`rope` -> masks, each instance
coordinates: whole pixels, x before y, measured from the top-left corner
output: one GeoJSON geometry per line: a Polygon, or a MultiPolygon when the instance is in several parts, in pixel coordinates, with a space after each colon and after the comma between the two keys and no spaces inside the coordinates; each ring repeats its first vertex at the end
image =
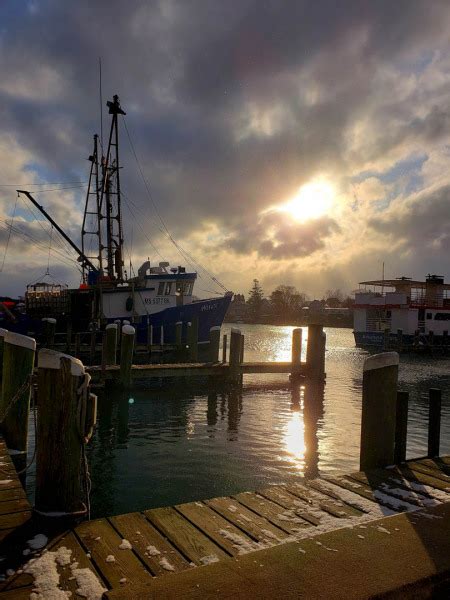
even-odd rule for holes
{"type": "Polygon", "coordinates": [[[9,413],[12,408],[18,401],[23,394],[29,389],[32,384],[33,380],[33,373],[30,373],[25,380],[12,399],[9,403],[4,412],[0,417],[0,423],[3,423],[6,417],[9,413]]]}
{"type": "Polygon", "coordinates": [[[33,455],[28,463],[23,469],[17,472],[18,476],[24,473],[31,467],[34,462],[36,457],[37,447],[37,419],[36,414],[37,410],[36,401],[36,391],[34,386],[32,384],[31,389],[31,405],[33,414],[34,430],[34,441],[35,439],[33,455]]]}
{"type": "Polygon", "coordinates": [[[0,269],[0,272],[3,272],[4,267],[7,253],[11,236],[11,233],[13,228],[13,224],[15,216],[17,204],[17,199],[18,201],[19,194],[17,194],[12,217],[9,229],[8,236],[5,248],[2,265],[0,269]]]}

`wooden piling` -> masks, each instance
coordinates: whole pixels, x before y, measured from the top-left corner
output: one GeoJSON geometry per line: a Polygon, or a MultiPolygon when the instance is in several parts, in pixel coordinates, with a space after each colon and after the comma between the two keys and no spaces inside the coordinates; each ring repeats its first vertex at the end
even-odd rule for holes
{"type": "MultiPolygon", "coordinates": [[[[5,335],[9,332],[6,329],[0,328],[0,383],[1,383],[3,368],[3,357],[4,339],[5,335]]],[[[1,394],[1,390],[0,388],[0,392],[1,394]]]]}
{"type": "Polygon", "coordinates": [[[72,338],[72,323],[70,319],[67,324],[66,333],[66,352],[69,353],[71,352],[72,338]]]}
{"type": "Polygon", "coordinates": [[[198,317],[194,317],[188,328],[188,339],[187,339],[189,351],[189,360],[193,362],[198,362],[198,338],[199,322],[198,317]]]}
{"type": "Polygon", "coordinates": [[[118,332],[118,325],[115,323],[111,323],[106,326],[105,330],[106,336],[106,345],[105,360],[107,365],[117,365],[117,354],[118,332]]]}
{"type": "Polygon", "coordinates": [[[429,391],[429,412],[428,435],[428,457],[433,458],[439,456],[440,444],[441,411],[441,389],[431,388],[429,391]]]}
{"type": "Polygon", "coordinates": [[[236,328],[231,328],[230,343],[229,362],[230,370],[230,379],[232,383],[239,383],[239,371],[241,355],[241,334],[240,330],[236,328]]]}
{"type": "Polygon", "coordinates": [[[363,376],[362,415],[361,432],[360,465],[361,470],[383,467],[394,463],[395,434],[396,430],[397,390],[399,357],[397,351],[370,356],[364,361],[363,376]]]}
{"type": "Polygon", "coordinates": [[[120,358],[120,383],[125,389],[131,386],[131,371],[135,337],[135,329],[130,325],[124,325],[122,328],[122,338],[120,358]]]}
{"type": "Polygon", "coordinates": [[[390,346],[390,330],[389,328],[385,328],[383,334],[383,346],[384,350],[388,350],[390,346]]]}
{"type": "Polygon", "coordinates": [[[224,334],[223,336],[222,351],[222,363],[226,363],[227,353],[227,340],[228,338],[227,334],[224,334]]]}
{"type": "Polygon", "coordinates": [[[54,345],[54,341],[56,328],[56,319],[52,318],[43,318],[42,321],[44,340],[44,342],[47,347],[51,347],[54,345]]]}
{"type": "Polygon", "coordinates": [[[152,351],[153,339],[153,325],[149,323],[147,323],[147,351],[150,359],[152,351]]]}
{"type": "Polygon", "coordinates": [[[219,361],[220,332],[221,328],[220,326],[215,326],[210,329],[209,336],[209,353],[208,351],[209,356],[208,358],[209,362],[215,363],[219,361]]]}
{"type": "Polygon", "coordinates": [[[0,402],[0,417],[1,429],[6,443],[9,449],[25,453],[27,448],[28,421],[31,392],[31,381],[34,365],[36,341],[32,338],[8,331],[4,337],[3,352],[3,363],[2,392],[0,402]]]}
{"type": "Polygon", "coordinates": [[[90,340],[90,364],[95,364],[94,359],[95,359],[96,343],[97,332],[95,328],[91,331],[90,340]]]}
{"type": "Polygon", "coordinates": [[[409,397],[409,393],[405,391],[397,391],[397,397],[396,416],[395,435],[394,464],[400,464],[406,460],[407,432],[408,407],[409,397]]]}
{"type": "Polygon", "coordinates": [[[295,328],[292,332],[292,340],[291,359],[292,365],[291,378],[290,376],[291,381],[298,380],[300,374],[301,364],[302,335],[302,328],[295,328]]]}
{"type": "Polygon", "coordinates": [[[77,332],[75,335],[75,344],[74,353],[77,358],[80,356],[81,344],[81,332],[77,332]]]}
{"type": "Polygon", "coordinates": [[[403,347],[403,330],[401,329],[397,329],[397,347],[398,351],[402,351],[403,347]]]}
{"type": "Polygon", "coordinates": [[[36,479],[35,510],[48,516],[59,516],[79,512],[84,513],[81,475],[82,471],[82,448],[84,441],[84,423],[89,406],[87,396],[80,388],[88,382],[89,376],[85,379],[84,365],[78,359],[47,349],[39,351],[38,362],[38,390],[37,401],[39,416],[37,424],[36,457],[36,479]]]}
{"type": "Polygon", "coordinates": [[[308,328],[307,355],[306,359],[307,367],[307,373],[310,378],[321,382],[325,376],[325,343],[326,337],[323,331],[323,326],[319,324],[310,324],[308,328]]]}

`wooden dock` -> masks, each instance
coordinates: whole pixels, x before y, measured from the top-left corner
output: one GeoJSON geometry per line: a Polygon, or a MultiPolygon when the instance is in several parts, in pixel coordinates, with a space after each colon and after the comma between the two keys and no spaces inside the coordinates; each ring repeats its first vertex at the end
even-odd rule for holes
{"type": "MultiPolygon", "coordinates": [[[[211,377],[226,378],[230,376],[232,369],[229,364],[223,363],[169,363],[167,364],[154,364],[132,365],[131,370],[131,376],[132,380],[153,378],[211,377]]],[[[288,374],[294,372],[299,376],[303,377],[307,377],[307,365],[303,363],[299,364],[297,368],[293,368],[292,362],[246,362],[241,364],[235,369],[240,375],[247,374],[288,374]]],[[[99,366],[86,367],[86,371],[90,373],[95,382],[102,378],[108,380],[118,379],[120,375],[120,365],[108,365],[103,368],[99,366]]]]}
{"type": "MultiPolygon", "coordinates": [[[[307,547],[315,548],[329,564],[340,557],[322,539],[350,527],[356,547],[375,527],[382,542],[390,534],[393,540],[395,531],[391,518],[396,515],[414,515],[415,520],[450,503],[450,456],[434,459],[419,459],[394,467],[306,481],[300,477],[296,483],[271,486],[257,491],[115,516],[84,522],[49,541],[46,552],[29,566],[15,565],[14,571],[0,587],[0,600],[27,600],[34,589],[40,589],[38,572],[42,561],[59,576],[59,589],[72,593],[72,598],[80,597],[76,592],[89,582],[98,590],[91,598],[100,598],[103,590],[109,599],[139,598],[214,597],[196,589],[200,580],[203,587],[208,569],[221,589],[227,582],[217,582],[222,570],[237,569],[237,565],[244,564],[240,577],[244,577],[248,568],[247,591],[241,590],[245,597],[253,597],[251,570],[272,557],[289,556],[294,550],[299,563],[307,547]],[[165,581],[162,589],[158,579],[165,581]]],[[[3,443],[1,443],[0,518],[1,555],[8,552],[8,536],[17,535],[30,519],[30,508],[3,443]]],[[[449,540],[450,513],[447,518],[431,514],[429,522],[440,518],[439,531],[445,531],[449,540]]],[[[290,571],[285,585],[299,577],[290,571]]],[[[441,568],[447,567],[450,558],[441,561],[441,568]]],[[[434,541],[421,539],[421,545],[434,541]]],[[[258,597],[271,597],[262,591],[258,597]]]]}

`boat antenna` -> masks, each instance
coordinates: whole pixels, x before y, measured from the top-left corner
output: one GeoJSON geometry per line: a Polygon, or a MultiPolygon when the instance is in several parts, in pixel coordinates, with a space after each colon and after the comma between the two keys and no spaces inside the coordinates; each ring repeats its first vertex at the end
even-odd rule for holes
{"type": "Polygon", "coordinates": [[[102,86],[102,61],[100,56],[99,58],[99,90],[100,112],[100,130],[101,134],[100,137],[101,147],[103,150],[103,107],[102,86]]]}

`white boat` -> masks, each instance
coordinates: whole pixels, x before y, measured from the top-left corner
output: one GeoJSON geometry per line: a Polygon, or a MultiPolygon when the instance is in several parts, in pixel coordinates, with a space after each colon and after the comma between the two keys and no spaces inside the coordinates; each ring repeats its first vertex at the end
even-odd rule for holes
{"type": "Polygon", "coordinates": [[[448,346],[448,334],[450,327],[450,284],[446,284],[442,276],[428,275],[425,281],[416,281],[404,276],[396,279],[365,281],[360,283],[360,288],[355,294],[354,317],[354,336],[357,347],[371,346],[380,348],[401,346],[403,348],[422,346],[448,346]]]}

